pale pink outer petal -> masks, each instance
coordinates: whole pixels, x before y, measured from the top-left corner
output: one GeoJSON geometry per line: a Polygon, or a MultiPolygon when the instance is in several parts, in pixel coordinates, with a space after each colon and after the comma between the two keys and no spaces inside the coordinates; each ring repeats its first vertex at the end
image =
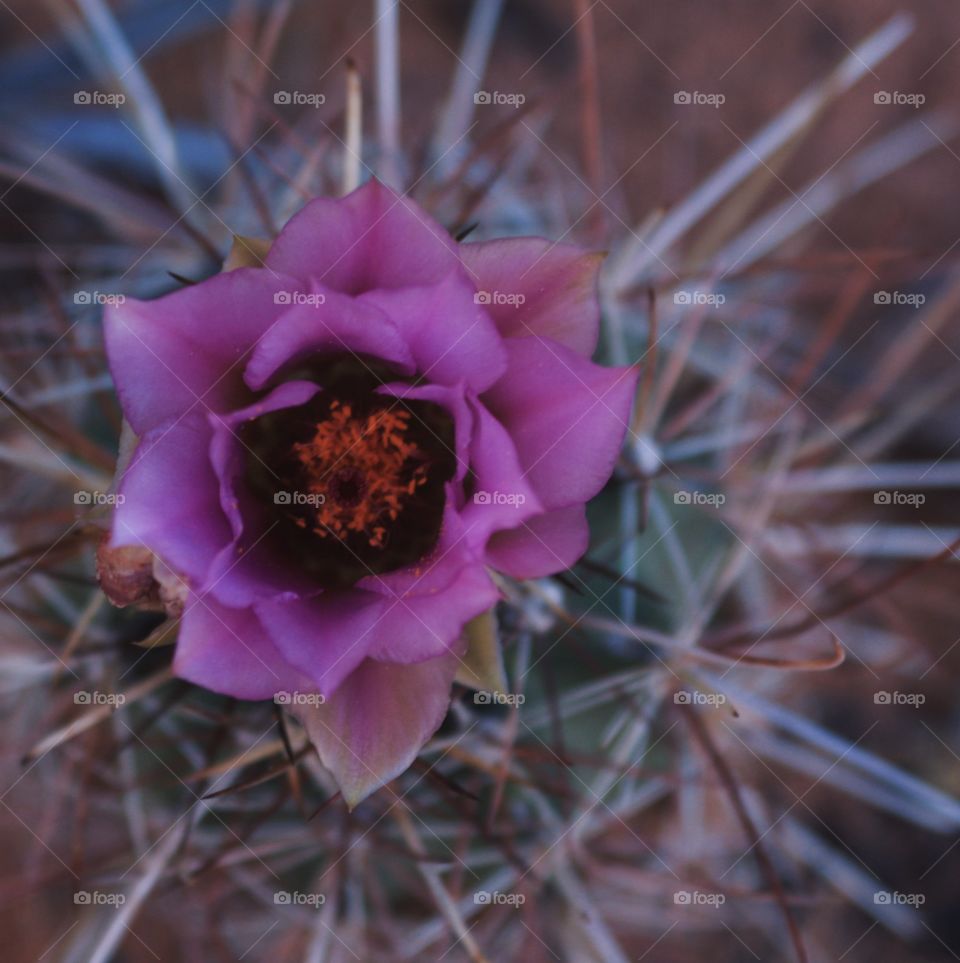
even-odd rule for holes
{"type": "Polygon", "coordinates": [[[441,725],[449,707],[451,688],[458,663],[458,652],[414,664],[398,665],[367,659],[341,684],[336,693],[321,706],[298,706],[294,712],[303,725],[323,764],[333,775],[349,808],[353,808],[373,792],[405,771],[423,746],[441,725]]]}
{"type": "Polygon", "coordinates": [[[600,312],[597,289],[597,276],[603,256],[568,244],[557,244],[536,236],[460,244],[461,258],[477,289],[489,297],[486,307],[504,337],[544,336],[550,338],[589,358],[597,347],[600,312]]]}

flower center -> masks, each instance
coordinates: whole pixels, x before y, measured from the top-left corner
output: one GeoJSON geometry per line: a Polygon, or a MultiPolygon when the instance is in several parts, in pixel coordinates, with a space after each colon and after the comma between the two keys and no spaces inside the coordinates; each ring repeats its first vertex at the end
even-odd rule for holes
{"type": "Polygon", "coordinates": [[[263,506],[270,538],[279,538],[283,552],[296,552],[299,561],[325,586],[351,585],[365,576],[405,567],[428,554],[436,544],[442,521],[445,485],[456,469],[452,420],[444,408],[429,402],[403,401],[369,392],[343,395],[324,391],[304,405],[267,414],[247,424],[241,437],[252,453],[247,460],[247,484],[263,506]]]}
{"type": "Polygon", "coordinates": [[[317,536],[344,538],[350,533],[364,533],[371,547],[383,547],[389,524],[397,520],[405,501],[427,482],[429,464],[426,453],[421,451],[410,430],[411,411],[386,408],[355,414],[355,404],[335,400],[330,403],[330,417],[318,424],[311,440],[292,445],[309,493],[316,496],[311,520],[298,516],[297,523],[312,530],[317,536]]]}

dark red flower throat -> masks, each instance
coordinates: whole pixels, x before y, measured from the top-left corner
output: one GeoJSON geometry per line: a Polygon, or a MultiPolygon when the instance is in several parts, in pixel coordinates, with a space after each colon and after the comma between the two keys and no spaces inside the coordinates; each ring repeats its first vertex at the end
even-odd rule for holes
{"type": "Polygon", "coordinates": [[[350,585],[367,575],[384,573],[410,565],[430,553],[438,540],[444,509],[444,486],[456,470],[453,421],[447,411],[435,403],[413,400],[405,401],[373,392],[379,379],[341,377],[304,405],[269,413],[246,424],[240,436],[247,447],[247,484],[263,507],[269,538],[279,540],[284,551],[292,553],[326,587],[350,585]]]}

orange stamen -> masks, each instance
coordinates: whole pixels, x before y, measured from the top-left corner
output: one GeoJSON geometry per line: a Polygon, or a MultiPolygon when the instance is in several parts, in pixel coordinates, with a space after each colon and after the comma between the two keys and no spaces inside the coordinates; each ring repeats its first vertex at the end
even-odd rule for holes
{"type": "Polygon", "coordinates": [[[396,520],[406,499],[427,482],[427,464],[410,465],[411,459],[422,457],[422,451],[406,438],[411,414],[404,410],[380,410],[364,415],[355,415],[351,403],[334,401],[330,405],[330,416],[318,425],[313,437],[307,442],[295,444],[292,450],[305,469],[310,492],[324,497],[315,509],[313,531],[323,538],[331,534],[342,539],[350,533],[366,533],[371,547],[383,547],[387,532],[384,522],[396,520]],[[344,494],[343,488],[352,488],[351,497],[344,494]]]}

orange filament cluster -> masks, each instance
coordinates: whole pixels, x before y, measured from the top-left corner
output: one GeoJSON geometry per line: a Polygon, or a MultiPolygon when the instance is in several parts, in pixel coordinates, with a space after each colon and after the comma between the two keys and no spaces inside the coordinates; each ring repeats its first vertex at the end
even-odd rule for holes
{"type": "MultiPolygon", "coordinates": [[[[407,410],[382,409],[366,413],[355,413],[352,403],[333,400],[328,417],[318,424],[311,440],[293,445],[293,453],[302,466],[311,493],[320,496],[312,513],[312,531],[323,538],[331,534],[342,539],[351,533],[366,533],[370,547],[379,548],[384,545],[388,523],[396,520],[406,499],[427,482],[428,466],[418,446],[407,438],[411,414],[407,410]]],[[[305,518],[296,518],[296,524],[306,529],[310,523],[305,518]]]]}

